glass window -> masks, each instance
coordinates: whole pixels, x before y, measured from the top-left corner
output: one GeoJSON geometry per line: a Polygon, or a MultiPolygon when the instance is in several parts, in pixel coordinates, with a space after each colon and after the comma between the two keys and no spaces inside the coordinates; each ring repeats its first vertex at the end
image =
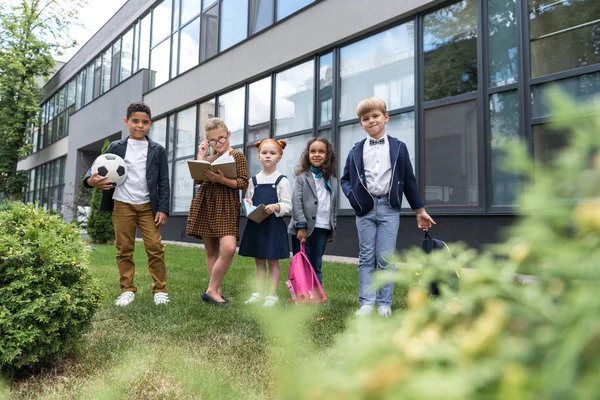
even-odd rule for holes
{"type": "Polygon", "coordinates": [[[194,106],[177,113],[177,132],[174,158],[180,158],[188,156],[193,156],[195,153],[195,142],[196,134],[195,136],[196,122],[196,106],[194,106]]]}
{"type": "Polygon", "coordinates": [[[197,65],[199,61],[200,35],[200,18],[197,18],[182,29],[180,35],[181,46],[180,44],[179,72],[181,73],[197,65]]]}
{"type": "Polygon", "coordinates": [[[277,19],[278,21],[297,11],[306,6],[315,0],[278,0],[277,7],[277,19]]]}
{"type": "Polygon", "coordinates": [[[593,98],[600,93],[600,72],[589,74],[567,79],[546,83],[532,87],[532,117],[543,117],[550,116],[551,114],[546,98],[549,90],[554,87],[560,88],[564,93],[577,101],[583,107],[592,107],[594,103],[593,98]]]}
{"type": "Polygon", "coordinates": [[[333,107],[332,98],[333,66],[333,57],[332,52],[328,54],[320,57],[319,80],[319,125],[326,125],[332,123],[332,111],[333,107]]]}
{"type": "Polygon", "coordinates": [[[282,135],[298,131],[312,128],[313,118],[314,78],[314,61],[312,60],[305,63],[276,74],[275,82],[275,135],[282,135]]]}
{"type": "MultiPolygon", "coordinates": [[[[405,143],[409,152],[412,167],[415,172],[415,131],[414,112],[409,112],[399,115],[391,116],[386,126],[386,132],[405,143]]],[[[366,133],[358,123],[353,124],[340,127],[340,136],[338,160],[338,175],[342,175],[348,154],[355,143],[367,137],[366,133]]],[[[352,209],[348,200],[342,193],[340,197],[339,207],[345,209],[352,209]]],[[[404,196],[403,197],[403,208],[410,208],[404,196]]]]}
{"type": "Polygon", "coordinates": [[[150,34],[151,14],[149,14],[141,21],[140,36],[139,69],[148,68],[149,64],[150,38],[150,34]]]}
{"type": "Polygon", "coordinates": [[[170,40],[167,39],[152,50],[151,54],[150,77],[150,88],[156,87],[164,83],[168,80],[169,76],[170,50],[170,40]]]}
{"type": "Polygon", "coordinates": [[[216,4],[218,0],[204,0],[203,12],[204,11],[205,11],[211,7],[212,5],[216,4]]]}
{"type": "Polygon", "coordinates": [[[138,68],[139,50],[140,34],[140,23],[136,23],[133,28],[134,36],[132,54],[132,74],[136,72],[137,72],[138,68]]]}
{"type": "Polygon", "coordinates": [[[271,76],[258,81],[249,85],[248,128],[247,144],[252,145],[258,140],[268,138],[270,134],[271,94],[271,76]]]}
{"type": "Polygon", "coordinates": [[[156,45],[171,34],[171,26],[172,4],[172,0],[164,0],[153,10],[152,35],[152,48],[156,45]]]}
{"type": "Polygon", "coordinates": [[[568,145],[569,135],[568,130],[559,130],[553,129],[548,125],[535,125],[532,130],[533,138],[534,160],[547,165],[551,163],[560,151],[568,145]]]}
{"type": "Polygon", "coordinates": [[[131,76],[132,71],[133,49],[133,30],[131,29],[122,37],[121,58],[121,70],[120,81],[124,80],[131,76]]]}
{"type": "Polygon", "coordinates": [[[477,118],[476,101],[468,101],[424,111],[425,151],[425,179],[426,185],[425,192],[426,202],[429,206],[438,205],[479,205],[478,175],[477,118]]]}
{"type": "Polygon", "coordinates": [[[214,98],[200,104],[198,127],[199,125],[198,134],[198,143],[206,139],[206,136],[204,128],[204,124],[209,118],[213,118],[216,114],[215,109],[215,100],[214,98]]]}
{"type": "Polygon", "coordinates": [[[199,14],[200,10],[201,2],[197,0],[181,0],[181,21],[183,26],[191,19],[199,14]]]}
{"type": "Polygon", "coordinates": [[[149,133],[149,137],[154,141],[160,144],[166,148],[166,143],[167,129],[166,118],[163,118],[152,122],[149,133]]]}
{"type": "Polygon", "coordinates": [[[464,0],[424,16],[424,34],[423,38],[424,54],[424,85],[425,101],[429,101],[476,91],[477,87],[477,37],[476,4],[475,0],[464,0]]]}
{"type": "Polygon", "coordinates": [[[235,90],[223,95],[219,96],[218,103],[218,109],[219,117],[223,119],[230,131],[232,132],[230,142],[231,146],[235,146],[243,144],[244,128],[245,98],[245,87],[235,90]]]}
{"type": "Polygon", "coordinates": [[[64,116],[64,112],[57,117],[57,130],[56,135],[57,135],[56,139],[59,139],[63,137],[64,135],[65,128],[64,123],[65,121],[64,116]]]}
{"type": "MultiPolygon", "coordinates": [[[[291,137],[285,139],[287,144],[281,159],[277,166],[278,170],[289,179],[291,186],[292,191],[295,180],[295,168],[299,163],[301,154],[305,150],[307,142],[313,137],[312,133],[291,137]]],[[[258,156],[256,148],[254,148],[253,156],[258,162],[258,156]]],[[[263,166],[259,164],[259,169],[255,172],[259,172],[263,166]]]]}
{"type": "Polygon", "coordinates": [[[173,48],[172,47],[171,58],[171,62],[170,77],[173,78],[177,76],[178,66],[178,61],[177,63],[178,58],[179,46],[179,34],[175,33],[172,38],[173,48]]]}
{"type": "Polygon", "coordinates": [[[222,0],[221,5],[222,9],[221,14],[222,21],[220,43],[220,50],[222,51],[241,41],[247,37],[248,16],[248,0],[222,0]]]}
{"type": "MultiPolygon", "coordinates": [[[[170,163],[174,158],[174,143],[175,137],[174,139],[175,125],[175,117],[176,116],[172,115],[168,117],[167,127],[168,126],[167,140],[167,144],[166,148],[167,152],[167,159],[170,163]]],[[[171,173],[168,174],[171,176],[171,173]]],[[[168,166],[171,167],[171,165],[168,166]]]]}
{"type": "Polygon", "coordinates": [[[518,78],[517,49],[517,34],[516,19],[515,0],[488,0],[488,32],[489,38],[488,42],[489,60],[489,83],[490,87],[496,87],[517,82],[518,78]]]}
{"type": "Polygon", "coordinates": [[[490,132],[491,136],[490,141],[491,152],[492,204],[495,206],[507,206],[516,204],[516,197],[520,188],[520,180],[518,176],[506,171],[505,162],[506,154],[502,147],[508,140],[519,138],[519,108],[517,91],[512,91],[508,92],[495,94],[490,97],[490,132]]]}
{"type": "Polygon", "coordinates": [[[600,3],[596,0],[529,0],[530,10],[531,67],[532,77],[536,77],[580,67],[600,63],[600,53],[599,49],[600,37],[600,3]]]}
{"type": "Polygon", "coordinates": [[[269,26],[273,23],[274,5],[274,0],[250,0],[250,4],[249,8],[250,12],[250,33],[254,34],[265,28],[269,26]]]}
{"type": "Polygon", "coordinates": [[[194,180],[191,179],[189,169],[187,163],[188,160],[179,160],[174,163],[172,183],[173,193],[173,199],[172,212],[188,212],[189,210],[194,191],[194,180]]]}
{"type": "Polygon", "coordinates": [[[204,13],[202,18],[201,31],[202,35],[201,40],[201,62],[217,54],[218,38],[218,5],[215,5],[214,7],[204,13]]]}
{"type": "Polygon", "coordinates": [[[120,73],[120,66],[121,48],[121,44],[119,39],[113,44],[112,51],[112,64],[111,83],[111,87],[115,86],[119,83],[120,73]]]}
{"type": "Polygon", "coordinates": [[[98,57],[95,61],[94,77],[94,81],[93,83],[94,87],[93,92],[93,97],[94,99],[98,97],[99,96],[101,92],[102,80],[102,57],[98,57]]]}
{"type": "Polygon", "coordinates": [[[57,112],[60,113],[65,109],[66,91],[66,87],[63,87],[60,91],[58,97],[57,96],[58,101],[57,108],[57,112]]]}
{"type": "Polygon", "coordinates": [[[76,109],[80,109],[82,107],[83,103],[83,93],[85,78],[86,70],[84,69],[77,75],[76,86],[76,95],[75,99],[76,109]]]}
{"type": "Polygon", "coordinates": [[[102,84],[102,93],[107,92],[110,88],[111,79],[111,75],[112,67],[111,69],[112,57],[112,48],[108,48],[103,55],[102,84]]]}
{"type": "Polygon", "coordinates": [[[76,82],[76,78],[72,78],[68,85],[67,94],[67,101],[66,106],[69,107],[75,103],[76,82]]]}
{"type": "Polygon", "coordinates": [[[414,105],[414,24],[410,22],[372,36],[341,49],[341,71],[341,93],[340,120],[346,120],[356,118],[356,108],[359,102],[369,96],[379,96],[386,102],[388,110],[400,108],[414,105]]]}
{"type": "Polygon", "coordinates": [[[173,2],[172,23],[172,32],[174,32],[178,30],[180,26],[179,22],[180,22],[179,14],[179,10],[180,0],[174,0],[173,2]]]}

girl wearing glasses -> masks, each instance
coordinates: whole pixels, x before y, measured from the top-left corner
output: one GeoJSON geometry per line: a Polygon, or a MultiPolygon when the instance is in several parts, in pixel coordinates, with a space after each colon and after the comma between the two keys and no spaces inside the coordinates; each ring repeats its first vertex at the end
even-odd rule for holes
{"type": "Polygon", "coordinates": [[[202,301],[223,306],[226,302],[222,295],[222,281],[231,264],[236,248],[236,242],[239,237],[239,228],[238,219],[240,211],[239,191],[248,188],[248,168],[246,159],[241,151],[232,149],[229,142],[231,133],[224,122],[218,118],[211,118],[206,121],[205,126],[206,139],[198,147],[197,159],[212,162],[225,153],[229,153],[234,158],[236,165],[237,179],[226,178],[221,171],[214,173],[210,171],[205,172],[210,181],[195,181],[201,185],[191,203],[186,232],[188,236],[193,236],[202,239],[205,245],[206,261],[209,278],[209,286],[202,296],[202,301]],[[210,145],[212,151],[210,156],[205,156],[210,145]]]}

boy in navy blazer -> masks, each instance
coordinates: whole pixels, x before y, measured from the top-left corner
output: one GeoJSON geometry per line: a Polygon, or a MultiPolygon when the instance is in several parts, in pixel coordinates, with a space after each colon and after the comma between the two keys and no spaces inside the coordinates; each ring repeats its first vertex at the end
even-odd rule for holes
{"type": "Polygon", "coordinates": [[[382,270],[394,270],[393,257],[395,249],[403,194],[405,195],[411,207],[416,213],[418,228],[426,231],[435,223],[425,210],[413,171],[406,145],[401,141],[386,134],[385,125],[389,119],[385,102],[377,97],[369,97],[359,103],[357,110],[360,125],[368,134],[367,138],[356,143],[348,154],[341,182],[342,189],[356,213],[356,222],[359,240],[359,301],[360,307],[355,315],[367,315],[372,313],[377,305],[377,313],[383,317],[390,317],[393,292],[393,282],[384,283],[375,293],[375,272],[378,268],[382,270]]]}

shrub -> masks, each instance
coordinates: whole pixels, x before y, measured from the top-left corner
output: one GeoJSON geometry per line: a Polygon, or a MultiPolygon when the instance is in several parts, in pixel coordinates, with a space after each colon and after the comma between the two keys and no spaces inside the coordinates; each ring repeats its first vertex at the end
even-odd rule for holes
{"type": "Polygon", "coordinates": [[[413,284],[408,296],[409,309],[385,321],[376,318],[355,320],[331,350],[287,373],[280,385],[284,398],[339,399],[562,399],[600,399],[598,376],[600,369],[600,298],[597,293],[600,280],[600,114],[600,102],[596,103],[595,112],[583,111],[555,96],[553,102],[561,117],[556,119],[555,127],[570,130],[570,146],[547,164],[532,161],[523,146],[513,149],[510,163],[529,181],[520,199],[523,216],[508,232],[506,243],[492,246],[481,253],[456,245],[452,247],[455,258],[449,258],[443,251],[426,255],[418,248],[404,254],[405,268],[398,273],[398,278],[413,284]],[[473,269],[462,274],[458,294],[449,289],[451,273],[463,267],[473,269]],[[440,283],[442,295],[440,299],[429,299],[427,283],[434,279],[440,283]],[[533,283],[522,285],[514,279],[519,271],[535,275],[533,283]]]}
{"type": "MultiPolygon", "coordinates": [[[[112,221],[112,216],[110,212],[100,210],[100,205],[103,191],[98,189],[94,189],[91,198],[91,207],[92,209],[88,219],[86,228],[87,232],[94,243],[107,243],[114,240],[114,229],[112,221]]],[[[108,148],[109,143],[106,139],[102,149],[102,154],[108,148]]]]}
{"type": "Polygon", "coordinates": [[[29,368],[60,359],[68,353],[80,339],[83,332],[89,327],[95,311],[100,305],[100,289],[88,271],[88,251],[76,225],[65,223],[60,216],[50,214],[34,205],[16,202],[4,204],[0,213],[0,370],[11,373],[23,368],[29,368]]]}

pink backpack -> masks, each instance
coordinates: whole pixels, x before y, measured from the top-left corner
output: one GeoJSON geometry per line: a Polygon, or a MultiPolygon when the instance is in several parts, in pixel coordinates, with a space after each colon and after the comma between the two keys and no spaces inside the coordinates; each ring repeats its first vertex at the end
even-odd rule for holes
{"type": "Polygon", "coordinates": [[[301,243],[299,252],[293,256],[290,265],[288,277],[286,284],[291,294],[292,298],[287,301],[294,301],[297,303],[317,303],[326,302],[327,299],[322,287],[305,253],[305,244],[301,243]]]}

